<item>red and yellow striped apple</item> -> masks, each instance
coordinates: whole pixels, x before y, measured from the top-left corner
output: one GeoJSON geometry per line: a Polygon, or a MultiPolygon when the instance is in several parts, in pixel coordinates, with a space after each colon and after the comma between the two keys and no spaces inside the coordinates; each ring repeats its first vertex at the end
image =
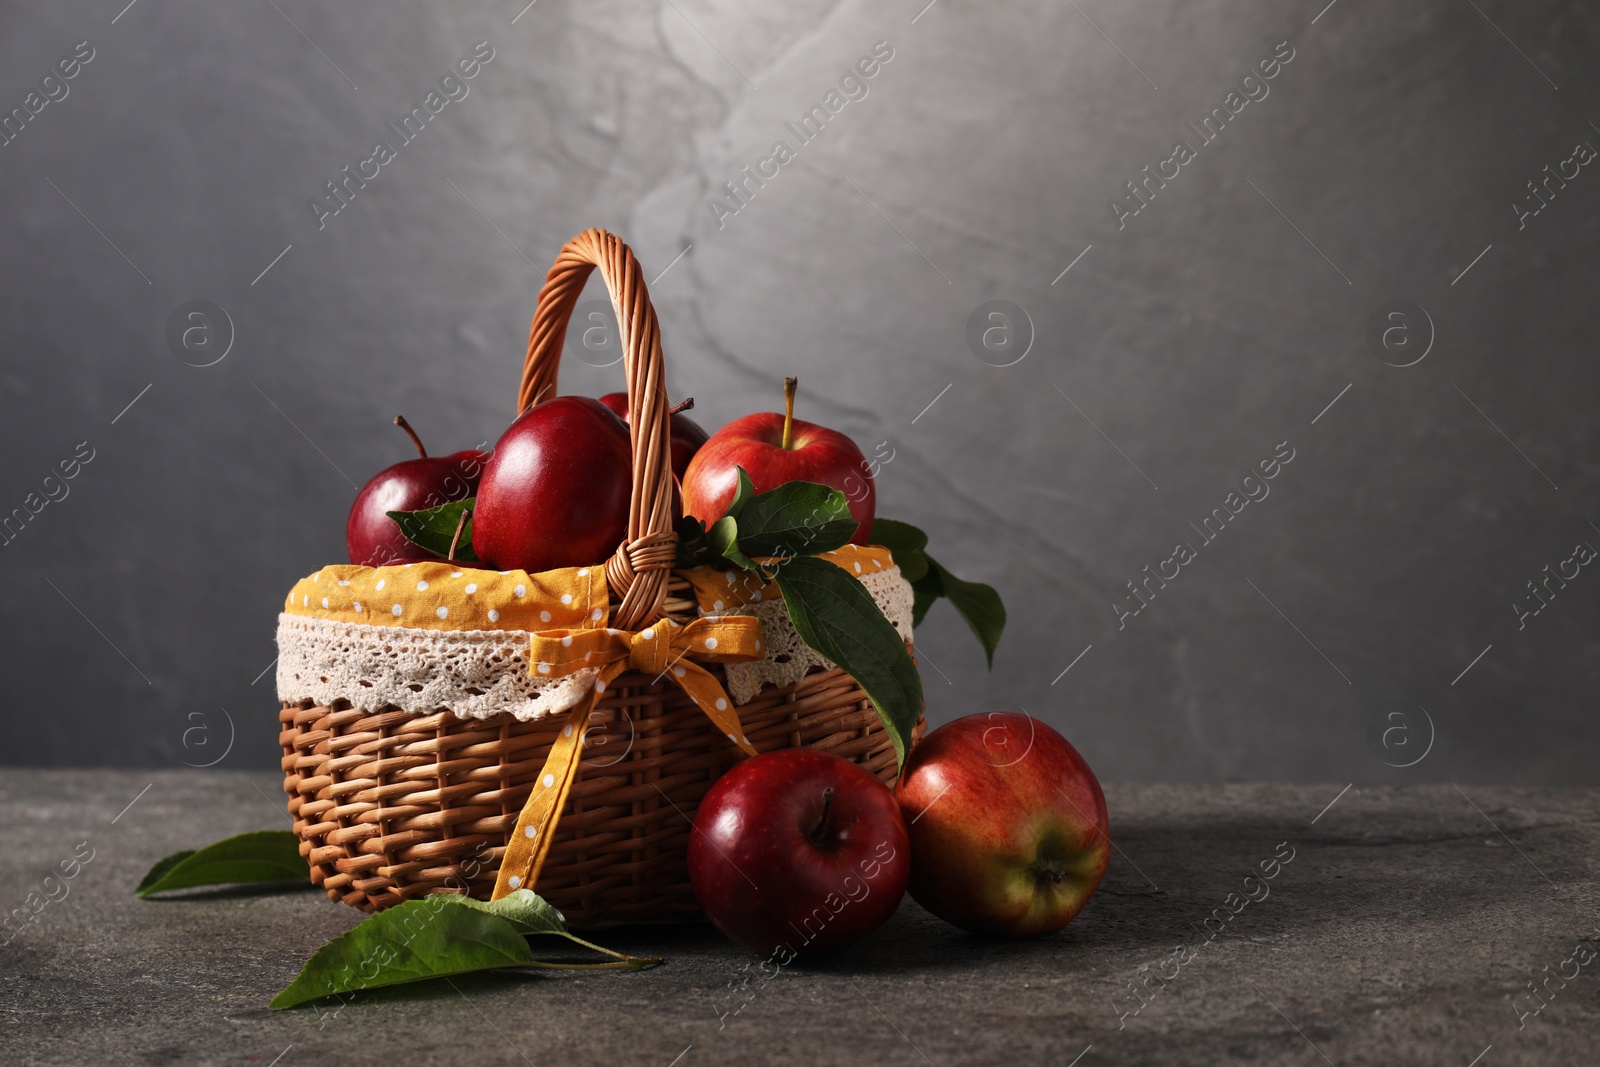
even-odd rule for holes
{"type": "Polygon", "coordinates": [[[911,839],[912,867],[909,892],[924,908],[947,921],[975,932],[1016,938],[1051,934],[1066,926],[1084,906],[1104,876],[1111,849],[1106,805],[1098,780],[1075,748],[1056,731],[1025,714],[995,712],[964,717],[933,730],[912,752],[895,790],[911,839]]]}

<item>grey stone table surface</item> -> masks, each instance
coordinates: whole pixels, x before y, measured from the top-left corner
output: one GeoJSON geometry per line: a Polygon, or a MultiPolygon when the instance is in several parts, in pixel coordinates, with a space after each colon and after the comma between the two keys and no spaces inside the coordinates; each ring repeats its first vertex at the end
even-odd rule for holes
{"type": "Polygon", "coordinates": [[[313,892],[213,893],[182,901],[136,902],[130,892],[147,867],[169,852],[286,820],[274,777],[243,773],[1,770],[0,907],[14,916],[0,937],[0,1064],[638,1064],[660,1067],[712,1064],[1324,1064],[1592,1064],[1600,1057],[1599,790],[1436,785],[1408,787],[1134,784],[1107,787],[1116,851],[1102,888],[1075,922],[1055,938],[1016,943],[979,939],[940,922],[908,899],[886,927],[839,958],[763,976],[752,958],[705,927],[611,929],[596,937],[614,948],[666,956],[667,965],[642,973],[499,973],[357,996],[337,1013],[265,1007],[314,949],[361,917],[313,892]],[[37,914],[26,903],[64,860],[74,875],[37,914]]]}

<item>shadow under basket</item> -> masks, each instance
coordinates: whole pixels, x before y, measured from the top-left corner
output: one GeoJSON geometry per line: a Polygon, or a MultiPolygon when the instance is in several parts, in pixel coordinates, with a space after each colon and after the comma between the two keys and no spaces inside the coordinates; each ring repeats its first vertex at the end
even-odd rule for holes
{"type": "MultiPolygon", "coordinates": [[[[330,706],[284,705],[280,714],[285,791],[313,882],[334,899],[371,912],[439,890],[465,891],[488,900],[510,835],[566,716],[523,722],[506,713],[485,719],[459,718],[448,710],[419,715],[392,708],[360,711],[341,700],[330,706]]],[[[687,844],[698,805],[718,777],[743,757],[678,687],[634,671],[620,676],[593,708],[582,762],[535,889],[577,926],[702,921],[685,865],[687,844]]],[[[864,767],[888,785],[897,774],[893,745],[872,705],[850,675],[836,668],[815,670],[791,686],[765,689],[738,710],[748,738],[760,752],[802,747],[830,752],[864,767]]],[[[919,718],[912,739],[921,739],[926,723],[919,718]]]]}

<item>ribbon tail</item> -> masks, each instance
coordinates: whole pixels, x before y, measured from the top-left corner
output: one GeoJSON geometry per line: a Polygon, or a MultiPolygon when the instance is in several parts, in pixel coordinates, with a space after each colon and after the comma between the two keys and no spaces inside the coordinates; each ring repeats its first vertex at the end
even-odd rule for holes
{"type": "MultiPolygon", "coordinates": [[[[570,712],[519,816],[502,861],[491,900],[497,900],[521,888],[533,889],[552,845],[555,826],[566,803],[582,756],[583,740],[589,714],[602,690],[595,689],[570,712]]],[[[618,663],[606,668],[599,676],[606,683],[620,673],[625,664],[618,663]]]]}
{"type": "Polygon", "coordinates": [[[726,693],[713,675],[698,664],[685,658],[678,664],[685,668],[685,674],[677,679],[680,686],[724,735],[748,755],[758,754],[756,749],[746,737],[736,710],[726,693]]]}

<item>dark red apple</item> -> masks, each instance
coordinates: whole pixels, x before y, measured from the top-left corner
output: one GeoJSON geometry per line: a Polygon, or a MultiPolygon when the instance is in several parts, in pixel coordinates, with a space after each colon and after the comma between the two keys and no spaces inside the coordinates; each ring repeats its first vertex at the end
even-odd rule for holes
{"type": "Polygon", "coordinates": [[[745,469],[757,493],[769,491],[793,480],[824,484],[844,492],[858,527],[851,540],[855,544],[868,544],[875,511],[875,491],[872,471],[856,444],[842,433],[793,418],[795,379],[786,379],[786,413],[759,413],[745,416],[722,427],[701,447],[682,478],[684,512],[709,525],[723,516],[738,486],[737,468],[745,469]]]}
{"type": "Polygon", "coordinates": [[[765,956],[798,957],[819,955],[845,948],[878,927],[893,913],[904,894],[911,862],[906,829],[892,793],[868,771],[837,756],[812,749],[786,749],[758,755],[735,766],[715,783],[698,808],[688,849],[689,875],[701,906],[716,927],[737,944],[765,956]]]}
{"type": "MultiPolygon", "coordinates": [[[[709,439],[706,431],[697,423],[676,408],[669,417],[670,433],[671,463],[674,476],[681,481],[690,462],[699,449],[709,439]]],[[[626,422],[628,418],[629,404],[627,393],[617,392],[600,396],[599,400],[626,422]]],[[[679,407],[684,410],[692,406],[692,397],[679,407]]]]}
{"type": "Polygon", "coordinates": [[[421,458],[399,462],[379,472],[360,490],[348,514],[346,531],[347,549],[351,563],[366,566],[384,566],[402,559],[436,558],[406,539],[387,511],[417,511],[474,496],[489,454],[478,450],[463,450],[444,457],[431,457],[412,428],[401,415],[393,420],[412,438],[421,458]]]}
{"type": "Polygon", "coordinates": [[[607,407],[590,397],[562,396],[538,404],[520,416],[498,440],[482,473],[473,518],[473,548],[479,559],[500,570],[520,569],[532,572],[604,562],[627,536],[631,483],[631,446],[626,425],[607,407]]]}
{"type": "Polygon", "coordinates": [[[1111,850],[1106,804],[1097,778],[1073,746],[1055,730],[1023,713],[994,713],[970,715],[935,729],[913,750],[895,790],[912,839],[911,895],[928,911],[967,930],[1000,936],[1025,937],[1055,933],[1070,922],[1090,898],[1105,872],[1111,850]]]}

